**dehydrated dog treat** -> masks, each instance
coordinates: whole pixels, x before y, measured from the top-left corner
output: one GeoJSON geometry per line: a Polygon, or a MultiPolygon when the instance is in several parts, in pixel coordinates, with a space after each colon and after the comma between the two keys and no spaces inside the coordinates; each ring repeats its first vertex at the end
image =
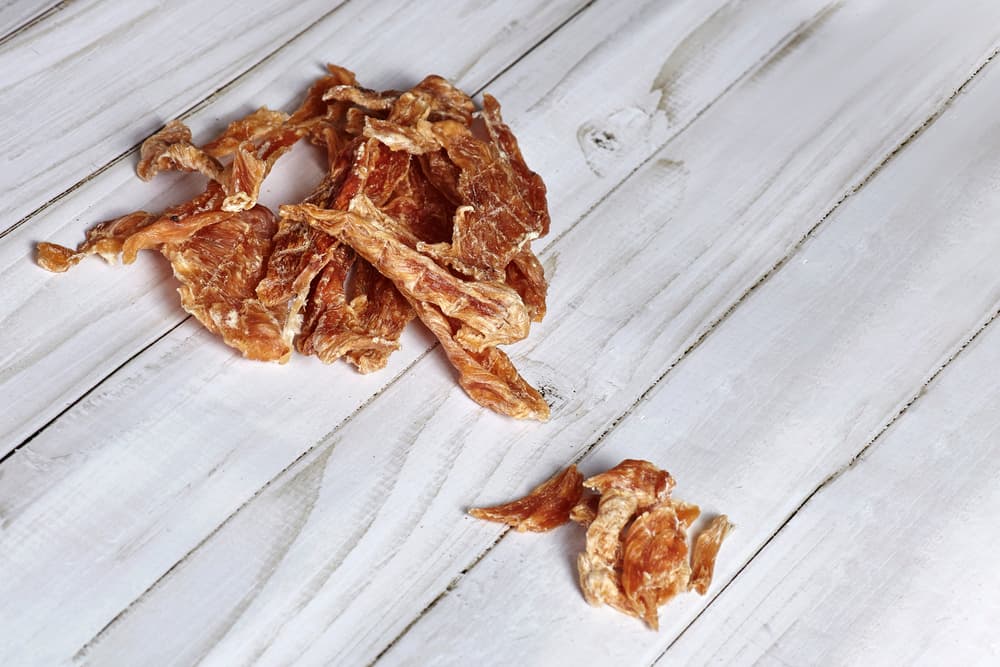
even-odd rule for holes
{"type": "MultiPolygon", "coordinates": [[[[546,280],[529,243],[549,231],[544,182],[526,166],[514,135],[501,118],[499,103],[488,94],[478,115],[471,98],[440,77],[430,75],[409,91],[374,91],[360,86],[351,71],[331,65],[292,114],[262,108],[231,123],[219,136],[198,147],[184,123],[174,120],[142,144],[137,173],[145,181],[164,171],[192,172],[208,178],[204,193],[158,214],[141,211],[94,226],[76,250],[49,243],[38,243],[37,263],[50,271],[64,272],[90,253],[131,264],[141,249],[157,249],[166,257],[179,281],[182,307],[225,342],[251,359],[286,362],[293,348],[329,363],[343,357],[364,374],[384,367],[408,321],[418,317],[440,341],[466,392],[480,404],[513,417],[546,420],[550,412],[545,400],[518,373],[507,356],[496,347],[526,338],[532,321],[540,321],[546,312],[546,280]],[[303,138],[326,151],[328,171],[304,202],[280,206],[278,217],[257,202],[261,185],[277,160],[303,138]]],[[[567,518],[578,497],[558,512],[567,518]]]]}
{"type": "Polygon", "coordinates": [[[524,498],[496,507],[469,510],[474,517],[508,524],[520,530],[547,531],[571,520],[587,527],[586,548],[577,561],[581,589],[586,600],[593,605],[607,604],[625,613],[642,619],[653,629],[658,629],[658,608],[680,593],[693,590],[704,596],[710,584],[719,547],[732,527],[725,515],[716,516],[696,539],[690,560],[687,530],[700,515],[699,507],[672,498],[670,494],[675,484],[671,475],[647,461],[627,459],[608,471],[584,480],[575,467],[571,466],[536,488],[524,498]],[[587,488],[598,493],[587,495],[587,488]]]}
{"type": "Polygon", "coordinates": [[[535,488],[525,497],[516,501],[495,507],[470,509],[470,514],[477,518],[506,523],[519,531],[544,532],[563,524],[570,520],[570,512],[580,500],[584,490],[582,485],[583,477],[573,465],[535,488]]]}

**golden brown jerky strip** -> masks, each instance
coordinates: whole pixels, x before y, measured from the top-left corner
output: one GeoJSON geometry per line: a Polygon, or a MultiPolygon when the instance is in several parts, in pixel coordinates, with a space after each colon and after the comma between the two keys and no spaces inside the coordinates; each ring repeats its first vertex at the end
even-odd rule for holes
{"type": "Polygon", "coordinates": [[[519,531],[545,532],[564,524],[570,520],[570,512],[579,501],[584,491],[582,484],[583,477],[574,464],[536,487],[525,497],[499,506],[469,509],[469,514],[476,518],[508,524],[519,531]]]}
{"type": "Polygon", "coordinates": [[[250,359],[285,362],[290,354],[290,348],[282,337],[283,323],[276,314],[260,303],[254,290],[264,271],[264,265],[270,251],[276,226],[274,215],[263,206],[230,214],[223,220],[200,229],[184,241],[165,243],[160,250],[171,263],[175,275],[181,284],[179,291],[184,309],[193,315],[211,331],[220,335],[225,343],[239,350],[250,359]]]}
{"type": "Polygon", "coordinates": [[[702,595],[706,594],[713,576],[716,558],[722,543],[733,527],[726,515],[720,515],[713,518],[708,527],[700,533],[695,542],[692,557],[692,572],[690,588],[702,595]]]}
{"type": "Polygon", "coordinates": [[[549,420],[549,407],[540,394],[521,377],[506,355],[495,347],[490,347],[478,352],[469,351],[456,338],[453,325],[436,305],[408,298],[417,315],[438,339],[449,360],[458,372],[460,385],[474,401],[496,412],[521,419],[549,420]]]}
{"type": "Polygon", "coordinates": [[[667,500],[637,517],[628,528],[623,544],[621,579],[622,588],[627,600],[652,629],[658,629],[658,608],[678,594],[686,591],[691,574],[685,528],[678,516],[674,503],[667,500]]]}

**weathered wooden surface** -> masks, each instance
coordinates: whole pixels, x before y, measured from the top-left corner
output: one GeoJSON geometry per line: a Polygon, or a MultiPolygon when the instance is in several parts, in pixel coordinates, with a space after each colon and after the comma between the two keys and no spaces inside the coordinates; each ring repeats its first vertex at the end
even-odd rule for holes
{"type": "MultiPolygon", "coordinates": [[[[135,3],[124,8],[77,0],[0,42],[0,63],[30,63],[31,52],[97,55],[0,79],[10,108],[50,85],[53,102],[15,124],[3,146],[26,156],[23,170],[0,170],[10,193],[1,227],[0,384],[0,658],[4,663],[185,664],[465,663],[474,657],[498,664],[705,662],[811,662],[946,661],[956,633],[965,662],[990,662],[998,576],[976,564],[985,585],[973,588],[954,571],[989,549],[998,532],[961,495],[980,497],[988,517],[997,428],[988,406],[1000,280],[993,261],[1000,242],[1000,125],[993,116],[1000,97],[1000,8],[991,2],[746,1],[461,3],[399,10],[394,3],[277,3],[254,10],[285,17],[270,29],[208,49],[205,37],[232,17],[227,3],[184,3],[167,13],[135,3]],[[284,367],[246,363],[183,316],[165,268],[150,256],[125,269],[87,261],[65,277],[33,267],[31,244],[41,238],[73,243],[92,221],[177,197],[177,181],[137,183],[132,148],[167,118],[181,113],[203,135],[256,105],[288,107],[326,60],[344,63],[374,87],[405,86],[431,70],[498,96],[530,162],[549,183],[554,231],[538,245],[551,280],[550,316],[512,356],[552,402],[553,420],[545,425],[516,423],[484,412],[466,399],[427,333],[414,328],[386,371],[371,377],[301,358],[284,367]],[[723,550],[716,582],[706,599],[692,596],[663,610],[660,634],[614,612],[588,608],[579,596],[571,564],[583,538],[568,527],[550,535],[511,535],[463,516],[466,506],[513,497],[580,456],[587,472],[629,457],[646,457],[670,469],[680,481],[677,495],[731,515],[739,527],[723,550]],[[978,533],[940,528],[928,542],[916,534],[938,492],[978,533]],[[197,24],[164,52],[136,60],[164,24],[197,24]],[[103,91],[68,114],[68,106],[88,84],[103,91]],[[107,77],[107,67],[136,59],[128,77],[107,77]],[[177,66],[138,87],[167,60],[177,66]],[[45,142],[44,126],[69,138],[45,142]],[[939,601],[947,619],[924,613],[939,601]]],[[[303,188],[279,172],[266,203],[303,188]]],[[[295,153],[291,162],[309,173],[309,156],[295,153]]]]}

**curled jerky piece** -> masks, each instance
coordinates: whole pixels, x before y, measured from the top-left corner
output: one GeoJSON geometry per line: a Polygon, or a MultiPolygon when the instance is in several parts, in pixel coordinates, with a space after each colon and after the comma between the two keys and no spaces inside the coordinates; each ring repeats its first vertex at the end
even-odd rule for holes
{"type": "Polygon", "coordinates": [[[281,128],[289,119],[289,115],[283,112],[271,110],[266,107],[262,107],[245,117],[232,122],[227,127],[219,136],[205,144],[201,149],[211,157],[220,158],[233,154],[237,148],[247,142],[253,142],[281,128]]]}
{"type": "Polygon", "coordinates": [[[506,283],[515,289],[521,297],[527,308],[532,321],[541,322],[546,312],[547,284],[544,275],[544,269],[536,256],[527,246],[516,254],[512,258],[506,269],[506,283]]]}
{"type": "Polygon", "coordinates": [[[689,563],[686,530],[679,517],[674,503],[668,501],[660,504],[638,516],[629,527],[624,540],[621,573],[621,583],[624,594],[631,606],[652,629],[658,629],[658,608],[680,593],[687,591],[691,570],[689,563]]]}
{"type": "Polygon", "coordinates": [[[36,261],[44,269],[54,272],[64,272],[78,263],[84,257],[91,254],[98,254],[111,263],[116,262],[125,241],[140,229],[157,220],[158,216],[142,211],[138,211],[118,218],[100,223],[86,232],[86,239],[75,251],[60,245],[44,242],[38,243],[36,261]]]}
{"type": "MultiPolygon", "coordinates": [[[[227,344],[239,350],[249,359],[286,362],[290,353],[290,344],[282,336],[283,324],[279,316],[264,306],[257,297],[255,289],[262,276],[277,225],[274,216],[267,208],[258,206],[249,210],[226,214],[225,219],[201,228],[184,241],[164,243],[160,251],[170,262],[175,275],[181,284],[179,291],[184,309],[193,315],[211,331],[220,335],[227,344]]],[[[199,215],[212,216],[219,214],[207,213],[199,215]]]]}
{"type": "Polygon", "coordinates": [[[691,589],[702,595],[706,594],[713,576],[716,558],[722,543],[733,527],[726,515],[719,515],[712,519],[707,528],[701,532],[695,541],[692,558],[692,572],[690,584],[691,589]]]}
{"type": "Polygon", "coordinates": [[[520,532],[528,531],[539,532],[547,531],[569,522],[571,509],[579,502],[584,490],[582,484],[583,477],[573,464],[536,487],[526,497],[499,506],[469,509],[469,514],[476,518],[508,524],[520,532]]]}
{"type": "Polygon", "coordinates": [[[585,527],[589,527],[596,517],[599,505],[600,496],[592,493],[586,493],[570,511],[570,519],[574,522],[579,524],[585,527]]]}
{"type": "Polygon", "coordinates": [[[355,295],[351,302],[351,307],[356,312],[358,326],[368,337],[365,345],[355,345],[344,354],[360,373],[368,373],[385,368],[389,355],[400,347],[399,339],[405,327],[415,316],[413,309],[388,278],[382,275],[367,261],[358,259],[355,263],[352,285],[352,291],[355,295]]]}
{"type": "Polygon", "coordinates": [[[197,171],[217,182],[222,182],[223,166],[215,158],[193,145],[191,131],[185,124],[177,120],[171,120],[159,131],[143,142],[140,151],[140,160],[136,170],[139,177],[143,180],[148,181],[161,171],[197,171]]]}
{"type": "Polygon", "coordinates": [[[434,133],[450,160],[460,171],[456,188],[462,202],[455,214],[452,243],[427,245],[421,249],[455,269],[481,280],[494,280],[500,278],[513,256],[532,240],[548,232],[549,224],[545,187],[540,177],[526,166],[513,135],[501,119],[499,106],[495,99],[485,95],[483,116],[491,141],[480,140],[468,127],[454,121],[442,121],[433,125],[434,133]]]}
{"type": "Polygon", "coordinates": [[[459,374],[458,383],[474,401],[496,412],[520,419],[530,419],[545,421],[550,417],[549,406],[538,392],[521,377],[506,354],[494,347],[489,347],[479,352],[473,352],[462,345],[456,338],[456,327],[435,305],[410,299],[411,304],[420,319],[438,339],[450,362],[459,374]]]}

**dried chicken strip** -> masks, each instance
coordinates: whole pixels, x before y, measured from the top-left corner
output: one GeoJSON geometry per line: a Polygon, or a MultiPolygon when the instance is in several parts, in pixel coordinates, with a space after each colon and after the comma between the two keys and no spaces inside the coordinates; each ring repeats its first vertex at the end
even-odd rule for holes
{"type": "Polygon", "coordinates": [[[637,517],[628,528],[623,544],[623,553],[621,571],[621,585],[626,598],[637,613],[653,630],[658,629],[658,608],[677,595],[686,591],[691,574],[685,526],[679,517],[674,503],[668,500],[637,517]]]}
{"type": "Polygon", "coordinates": [[[405,230],[419,241],[433,243],[449,238],[451,233],[451,219],[454,208],[448,201],[430,182],[417,162],[413,161],[407,173],[406,178],[398,182],[392,196],[381,208],[384,213],[398,222],[405,230]]]}
{"type": "Polygon", "coordinates": [[[222,182],[224,169],[221,163],[213,157],[192,144],[192,136],[189,128],[183,123],[177,120],[171,120],[159,131],[143,142],[140,151],[140,160],[136,170],[139,177],[145,181],[151,180],[159,171],[198,171],[216,182],[222,182]]]}
{"type": "Polygon", "coordinates": [[[175,275],[181,284],[179,291],[184,309],[196,317],[211,331],[220,335],[225,343],[239,350],[250,359],[285,362],[290,354],[290,345],[282,338],[283,323],[278,316],[259,301],[255,289],[264,272],[264,263],[270,252],[276,225],[274,215],[267,209],[259,206],[249,210],[229,214],[225,220],[200,229],[185,241],[165,243],[160,250],[171,263],[175,275]]]}
{"type": "Polygon", "coordinates": [[[469,514],[476,518],[508,524],[520,532],[528,531],[539,532],[547,531],[564,524],[570,520],[570,513],[580,500],[584,490],[582,485],[583,477],[574,464],[536,487],[526,496],[516,501],[493,507],[469,509],[469,514]]]}
{"type": "Polygon", "coordinates": [[[586,493],[570,511],[570,519],[574,522],[587,528],[593,522],[597,515],[600,497],[598,494],[586,493]]]}
{"type": "Polygon", "coordinates": [[[160,217],[141,210],[115,219],[103,222],[88,230],[85,241],[75,250],[56,244],[45,242],[38,243],[36,261],[42,268],[52,272],[65,272],[87,255],[98,254],[111,263],[116,262],[126,240],[142,228],[156,220],[160,217]]]}
{"type": "Polygon", "coordinates": [[[581,586],[585,599],[592,605],[608,604],[626,613],[635,614],[635,608],[622,589],[618,573],[621,550],[620,536],[635,514],[666,498],[674,484],[669,474],[646,461],[628,459],[606,472],[592,477],[584,481],[584,486],[601,494],[597,514],[588,527],[586,549],[577,559],[581,586]]]}
{"type": "Polygon", "coordinates": [[[313,286],[306,308],[302,331],[297,343],[297,349],[304,354],[314,354],[326,363],[331,363],[343,356],[345,352],[364,342],[364,334],[360,333],[356,313],[346,299],[345,282],[355,259],[354,252],[349,248],[339,244],[334,247],[330,261],[326,263],[313,286]]]}
{"type": "Polygon", "coordinates": [[[453,121],[441,121],[433,125],[433,131],[450,159],[460,170],[457,188],[462,200],[454,218],[454,231],[451,243],[426,245],[419,248],[459,271],[480,280],[499,280],[513,256],[532,240],[546,233],[549,227],[549,217],[545,200],[545,187],[539,176],[526,167],[509,128],[502,122],[499,106],[495,99],[485,95],[483,117],[491,138],[489,142],[476,138],[468,127],[453,121]]]}
{"type": "Polygon", "coordinates": [[[702,531],[695,540],[692,557],[692,573],[690,583],[690,588],[700,594],[705,595],[710,585],[714,572],[716,558],[722,543],[733,527],[726,515],[719,515],[712,519],[707,528],[702,531]]]}
{"type": "Polygon", "coordinates": [[[251,142],[243,142],[236,150],[231,164],[229,165],[224,183],[227,195],[222,205],[222,210],[233,212],[251,209],[256,203],[261,185],[270,168],[268,162],[258,156],[256,146],[251,142]]]}
{"type": "Polygon", "coordinates": [[[271,110],[266,107],[262,107],[245,117],[232,122],[227,127],[219,136],[202,146],[202,151],[215,158],[220,158],[232,155],[243,142],[254,142],[283,127],[290,118],[287,113],[271,110]]]}
{"type": "Polygon", "coordinates": [[[409,300],[426,301],[439,307],[444,315],[461,321],[463,326],[455,333],[455,339],[465,348],[474,352],[481,352],[492,346],[518,341],[526,336],[529,324],[528,312],[516,292],[501,283],[467,282],[457,278],[428,258],[413,250],[409,244],[415,240],[394,221],[380,211],[362,194],[351,199],[350,211],[328,210],[305,204],[281,206],[281,216],[306,221],[325,232],[341,239],[388,277],[409,300]]]}
{"type": "Polygon", "coordinates": [[[362,133],[364,137],[376,139],[394,151],[399,151],[414,155],[419,155],[439,151],[441,147],[431,129],[431,125],[426,121],[421,120],[417,126],[408,126],[399,124],[390,120],[382,120],[367,116],[362,133]]]}
{"type": "Polygon", "coordinates": [[[218,210],[223,197],[222,189],[211,181],[206,190],[185,203],[169,208],[160,215],[151,214],[144,211],[137,211],[118,218],[100,223],[86,232],[86,239],[75,251],[52,243],[42,242],[38,244],[37,263],[45,269],[55,272],[64,272],[77,263],[84,257],[91,254],[98,254],[110,263],[116,263],[128,240],[139,232],[160,220],[166,219],[176,223],[197,214],[218,210]]]}
{"type": "Polygon", "coordinates": [[[584,486],[601,494],[602,500],[613,492],[622,494],[633,499],[635,504],[633,512],[642,511],[668,497],[675,485],[675,481],[669,473],[644,460],[627,459],[605,472],[591,477],[584,481],[584,486]]]}
{"type": "Polygon", "coordinates": [[[347,102],[371,111],[383,111],[391,109],[400,92],[391,90],[380,92],[354,85],[337,85],[329,88],[323,95],[322,99],[328,102],[332,101],[347,102]]]}
{"type": "Polygon", "coordinates": [[[435,75],[429,75],[412,89],[412,92],[429,97],[431,101],[428,119],[433,122],[444,120],[451,120],[459,122],[467,126],[471,126],[475,109],[475,105],[469,96],[442,77],[435,75]]]}
{"type": "Polygon", "coordinates": [[[352,309],[356,312],[359,327],[367,337],[364,345],[356,345],[345,353],[346,359],[362,373],[368,373],[385,368],[389,355],[400,347],[399,340],[404,328],[415,316],[413,309],[388,278],[382,275],[367,261],[358,258],[355,263],[353,278],[353,291],[356,295],[351,302],[352,309]]]}
{"type": "Polygon", "coordinates": [[[541,322],[546,313],[547,283],[544,276],[544,270],[540,262],[528,245],[512,257],[511,261],[506,268],[506,283],[517,291],[527,308],[532,321],[541,322]]]}
{"type": "Polygon", "coordinates": [[[462,203],[462,197],[458,189],[458,181],[460,174],[459,168],[452,163],[442,149],[436,152],[424,154],[419,157],[421,168],[431,185],[446,199],[451,203],[453,210],[462,203]]]}
{"type": "Polygon", "coordinates": [[[409,299],[419,318],[438,339],[449,360],[458,372],[460,385],[475,402],[496,412],[520,419],[547,421],[550,415],[549,407],[540,394],[521,377],[507,356],[494,346],[478,352],[471,352],[456,340],[454,324],[442,313],[441,308],[429,303],[409,299]]]}
{"type": "Polygon", "coordinates": [[[317,80],[309,89],[303,101],[289,119],[289,124],[300,125],[307,122],[324,117],[328,114],[330,105],[324,98],[332,88],[343,86],[357,86],[355,74],[345,68],[329,64],[327,66],[328,75],[317,80]]]}

